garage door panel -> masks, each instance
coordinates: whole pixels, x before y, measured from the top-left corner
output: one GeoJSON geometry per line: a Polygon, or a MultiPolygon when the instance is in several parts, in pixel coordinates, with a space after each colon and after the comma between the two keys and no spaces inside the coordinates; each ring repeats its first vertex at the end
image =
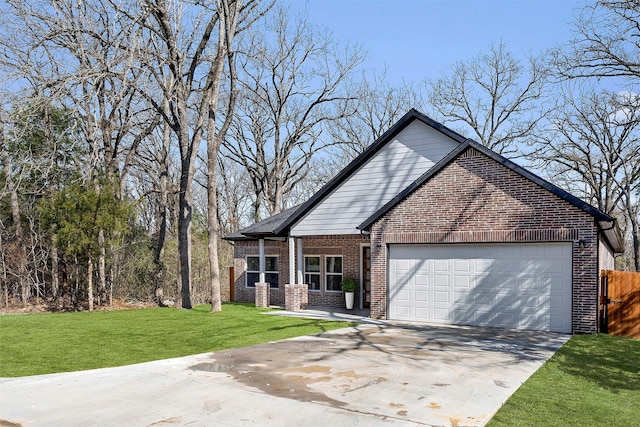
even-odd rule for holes
{"type": "Polygon", "coordinates": [[[545,306],[552,309],[559,309],[565,306],[566,301],[562,297],[558,296],[550,296],[548,299],[548,304],[545,306]]]}
{"type": "Polygon", "coordinates": [[[484,274],[479,275],[475,275],[473,283],[475,289],[485,289],[488,291],[495,289],[497,284],[496,284],[495,280],[491,278],[489,274],[484,274]]]}
{"type": "Polygon", "coordinates": [[[453,286],[456,288],[470,288],[471,286],[472,276],[468,275],[455,275],[453,279],[453,286]]]}
{"type": "Polygon", "coordinates": [[[420,320],[429,321],[430,319],[430,309],[426,308],[418,307],[415,310],[415,316],[416,320],[420,320]]]}
{"type": "Polygon", "coordinates": [[[515,312],[510,312],[505,311],[499,312],[494,314],[493,318],[491,320],[491,324],[496,326],[505,327],[512,327],[518,323],[516,317],[517,317],[515,312]]]}
{"type": "Polygon", "coordinates": [[[517,307],[516,302],[516,296],[512,293],[500,293],[500,292],[496,294],[496,305],[500,308],[504,308],[505,310],[514,309],[517,307]]]}
{"type": "Polygon", "coordinates": [[[415,286],[420,287],[420,286],[425,287],[429,285],[429,274],[424,272],[416,272],[415,277],[415,286]]]}
{"type": "Polygon", "coordinates": [[[433,282],[435,287],[449,287],[450,277],[449,275],[434,274],[433,278],[433,282]]]}
{"type": "Polygon", "coordinates": [[[471,302],[469,297],[470,293],[468,292],[458,291],[454,291],[453,296],[454,294],[454,303],[457,304],[467,304],[471,302]]]}
{"type": "Polygon", "coordinates": [[[453,268],[454,272],[458,273],[461,272],[467,272],[467,273],[471,271],[471,260],[467,259],[454,259],[453,262],[453,268]]]}
{"type": "Polygon", "coordinates": [[[449,314],[449,309],[445,308],[434,308],[433,311],[433,321],[441,323],[450,323],[449,314]]]}
{"type": "Polygon", "coordinates": [[[411,291],[407,289],[401,289],[396,292],[396,294],[395,299],[399,302],[406,302],[410,301],[410,295],[411,291]]]}
{"type": "Polygon", "coordinates": [[[419,320],[443,323],[470,324],[571,332],[571,243],[542,243],[538,244],[390,245],[389,310],[391,318],[407,320],[419,320]]]}
{"type": "Polygon", "coordinates": [[[449,270],[449,260],[447,259],[434,259],[433,262],[433,271],[436,272],[448,272],[449,270]]]}
{"type": "Polygon", "coordinates": [[[414,294],[414,301],[419,303],[420,302],[429,302],[430,300],[429,296],[430,292],[428,291],[415,291],[414,294]]]}
{"type": "Polygon", "coordinates": [[[480,274],[484,273],[489,272],[492,266],[492,260],[488,259],[475,259],[474,262],[474,271],[476,274],[480,274]]]}
{"type": "Polygon", "coordinates": [[[436,303],[447,303],[451,302],[451,300],[449,292],[438,291],[434,291],[433,294],[433,302],[436,303]]]}
{"type": "Polygon", "coordinates": [[[397,318],[406,319],[411,317],[410,314],[411,312],[410,307],[406,306],[401,306],[399,305],[395,307],[395,315],[397,318]]]}

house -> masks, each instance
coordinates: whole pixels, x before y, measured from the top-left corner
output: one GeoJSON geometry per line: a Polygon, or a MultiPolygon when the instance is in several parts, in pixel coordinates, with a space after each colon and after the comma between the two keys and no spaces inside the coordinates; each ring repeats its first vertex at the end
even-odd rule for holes
{"type": "Polygon", "coordinates": [[[255,301],[259,305],[282,305],[293,310],[308,304],[314,306],[345,307],[339,284],[344,277],[353,276],[360,284],[355,306],[370,309],[371,318],[468,325],[481,325],[571,333],[594,333],[598,331],[599,270],[614,268],[614,254],[622,251],[621,235],[615,219],[498,154],[436,122],[413,109],[306,202],[225,237],[234,243],[235,296],[237,301],[255,301]]]}

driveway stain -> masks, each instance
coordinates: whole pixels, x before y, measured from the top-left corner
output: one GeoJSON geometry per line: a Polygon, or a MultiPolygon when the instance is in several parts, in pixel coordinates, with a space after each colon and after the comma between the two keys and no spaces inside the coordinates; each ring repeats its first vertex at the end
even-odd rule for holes
{"type": "MultiPolygon", "coordinates": [[[[316,364],[310,365],[300,364],[306,355],[299,352],[299,343],[293,345],[288,341],[279,342],[277,351],[287,353],[288,357],[277,359],[264,359],[264,346],[258,351],[251,347],[224,351],[216,353],[212,356],[215,360],[209,363],[201,363],[188,367],[192,370],[220,372],[231,376],[242,384],[258,389],[269,395],[296,400],[302,402],[315,402],[327,404],[336,407],[343,407],[348,403],[329,397],[323,393],[313,390],[309,386],[315,383],[332,381],[331,367],[316,364]]],[[[265,346],[276,345],[272,343],[265,346]]]]}

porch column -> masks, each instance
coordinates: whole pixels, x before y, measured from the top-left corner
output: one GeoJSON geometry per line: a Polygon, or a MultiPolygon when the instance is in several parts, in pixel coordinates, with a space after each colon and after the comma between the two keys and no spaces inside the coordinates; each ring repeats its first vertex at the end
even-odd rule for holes
{"type": "Polygon", "coordinates": [[[264,243],[264,239],[262,238],[260,239],[259,240],[259,283],[265,283],[265,258],[264,243]]]}
{"type": "Polygon", "coordinates": [[[291,234],[288,238],[289,271],[289,282],[285,286],[285,310],[293,311],[297,311],[301,309],[300,298],[300,294],[296,284],[295,255],[295,238],[291,234]]]}
{"type": "Polygon", "coordinates": [[[264,239],[259,239],[259,282],[254,284],[255,286],[255,303],[256,307],[269,307],[270,298],[269,297],[269,285],[266,281],[265,274],[265,262],[264,243],[264,239]]]}
{"type": "Polygon", "coordinates": [[[303,272],[304,264],[303,252],[302,243],[302,238],[297,238],[297,283],[299,284],[303,284],[304,282],[303,272]]]}
{"type": "Polygon", "coordinates": [[[288,240],[289,246],[289,284],[295,284],[300,282],[296,282],[295,256],[295,237],[289,236],[288,240]]]}
{"type": "Polygon", "coordinates": [[[300,309],[306,309],[308,305],[308,284],[304,284],[304,278],[303,273],[304,263],[303,250],[302,246],[303,240],[302,238],[297,238],[297,273],[298,279],[296,287],[298,291],[300,298],[300,309]]]}

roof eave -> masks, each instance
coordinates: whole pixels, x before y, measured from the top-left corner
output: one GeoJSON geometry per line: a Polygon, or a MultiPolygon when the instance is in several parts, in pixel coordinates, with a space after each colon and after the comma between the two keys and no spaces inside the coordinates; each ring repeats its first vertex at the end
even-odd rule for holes
{"type": "Polygon", "coordinates": [[[597,224],[612,250],[617,254],[620,254],[624,252],[624,244],[618,222],[614,219],[613,221],[597,221],[597,224]]]}

